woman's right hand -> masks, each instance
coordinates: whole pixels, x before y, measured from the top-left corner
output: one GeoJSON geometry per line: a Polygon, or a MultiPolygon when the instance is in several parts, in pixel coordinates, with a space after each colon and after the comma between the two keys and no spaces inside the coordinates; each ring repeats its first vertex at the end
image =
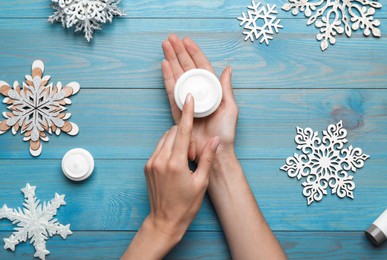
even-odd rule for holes
{"type": "Polygon", "coordinates": [[[212,137],[206,144],[197,168],[195,172],[191,171],[188,166],[188,152],[190,145],[193,125],[194,105],[193,97],[189,93],[185,103],[179,125],[173,127],[164,134],[152,155],[146,165],[144,170],[147,183],[150,206],[150,212],[130,246],[122,258],[123,259],[161,259],[168,252],[179,242],[197,214],[200,208],[209,183],[209,173],[215,154],[220,142],[220,137],[212,137]]]}
{"type": "Polygon", "coordinates": [[[203,154],[195,172],[191,171],[188,166],[188,153],[192,132],[193,125],[194,103],[193,97],[189,93],[184,106],[182,116],[178,126],[174,126],[164,134],[154,152],[150,158],[144,169],[147,182],[150,205],[151,210],[147,220],[151,221],[156,227],[168,235],[181,237],[184,233],[195,217],[201,206],[209,181],[209,174],[210,168],[220,141],[219,137],[212,137],[206,144],[203,150],[203,154]],[[173,234],[168,233],[173,230],[173,234]]]}

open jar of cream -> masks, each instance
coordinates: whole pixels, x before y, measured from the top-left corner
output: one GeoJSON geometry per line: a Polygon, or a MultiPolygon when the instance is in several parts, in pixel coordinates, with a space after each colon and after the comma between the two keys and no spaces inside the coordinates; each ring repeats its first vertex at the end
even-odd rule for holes
{"type": "Polygon", "coordinates": [[[222,99],[222,88],[220,83],[217,77],[212,73],[206,70],[202,69],[193,69],[188,71],[181,76],[176,83],[174,91],[174,96],[177,106],[182,110],[186,97],[190,92],[194,99],[195,104],[194,109],[194,117],[198,118],[202,118],[208,116],[217,110],[220,104],[222,99]]]}

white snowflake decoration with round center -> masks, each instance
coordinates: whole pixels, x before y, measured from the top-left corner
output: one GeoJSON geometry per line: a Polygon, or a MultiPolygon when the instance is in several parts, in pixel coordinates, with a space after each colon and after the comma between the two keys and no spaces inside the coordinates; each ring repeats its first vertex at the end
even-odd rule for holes
{"type": "Polygon", "coordinates": [[[266,45],[269,45],[269,40],[272,40],[274,32],[277,33],[279,28],[283,28],[283,26],[279,24],[281,19],[276,19],[277,12],[275,9],[275,5],[270,6],[269,3],[265,6],[260,7],[261,3],[260,2],[256,3],[252,0],[252,5],[248,6],[248,10],[247,15],[243,11],[242,16],[237,19],[241,21],[240,26],[244,26],[245,31],[243,31],[244,36],[246,34],[245,41],[249,39],[253,42],[255,39],[260,40],[260,44],[265,41],[266,45]]]}
{"type": "Polygon", "coordinates": [[[302,177],[306,177],[306,181],[302,185],[304,186],[303,195],[307,197],[307,201],[308,205],[315,201],[320,201],[327,192],[328,185],[332,190],[332,194],[336,194],[341,198],[348,197],[353,199],[353,191],[356,184],[352,181],[353,177],[348,174],[348,171],[356,172],[356,170],[364,166],[364,162],[370,157],[363,153],[361,149],[352,147],[344,148],[344,144],[347,143],[347,131],[343,128],[342,121],[335,125],[333,124],[328,126],[327,130],[323,131],[323,138],[318,137],[318,133],[309,128],[304,129],[297,127],[297,134],[294,141],[298,144],[297,149],[302,151],[301,155],[295,153],[293,157],[288,157],[285,165],[280,169],[287,172],[289,177],[293,178],[296,177],[299,181],[302,177]]]}
{"type": "Polygon", "coordinates": [[[349,38],[354,30],[362,29],[365,36],[369,36],[371,34],[376,37],[381,37],[381,32],[378,26],[380,25],[380,21],[374,19],[375,8],[380,8],[383,6],[376,1],[362,0],[316,0],[316,2],[312,2],[309,0],[289,0],[290,3],[285,3],[282,8],[283,10],[287,11],[291,10],[292,14],[296,16],[299,12],[304,12],[304,15],[309,18],[306,25],[316,24],[314,25],[321,30],[317,35],[317,40],[321,41],[321,48],[323,51],[327,49],[329,45],[328,43],[335,44],[336,40],[336,34],[341,34],[344,32],[349,38]],[[313,11],[316,13],[312,15],[313,11]]]}
{"type": "Polygon", "coordinates": [[[70,135],[77,135],[79,131],[78,125],[65,121],[71,117],[71,113],[65,113],[66,109],[64,106],[71,103],[70,96],[75,94],[79,91],[80,87],[77,82],[72,82],[63,87],[60,81],[54,87],[52,83],[48,84],[50,76],[43,76],[44,68],[43,61],[37,60],[32,63],[32,75],[25,75],[26,81],[21,89],[17,80],[11,88],[7,82],[0,81],[0,93],[5,97],[2,103],[9,104],[8,109],[12,112],[3,112],[3,116],[7,119],[0,122],[0,135],[5,133],[11,128],[14,135],[21,129],[21,134],[25,134],[23,140],[30,142],[30,153],[34,156],[39,156],[42,151],[42,147],[41,140],[47,142],[49,139],[45,132],[51,134],[54,132],[57,136],[63,131],[70,135]]]}
{"type": "Polygon", "coordinates": [[[101,24],[108,22],[112,22],[113,16],[124,16],[126,13],[117,6],[122,0],[52,0],[53,8],[57,11],[49,17],[48,21],[52,23],[57,22],[61,22],[63,26],[69,28],[75,25],[75,32],[82,31],[85,33],[85,37],[89,42],[92,38],[93,32],[101,29],[101,24]]]}
{"type": "Polygon", "coordinates": [[[0,208],[0,219],[5,218],[11,220],[13,224],[17,224],[15,231],[9,238],[4,238],[4,249],[15,250],[15,246],[21,242],[25,242],[29,239],[31,244],[34,246],[36,251],[33,257],[38,257],[45,260],[45,256],[50,253],[46,248],[46,240],[56,234],[60,235],[63,239],[72,234],[69,224],[65,225],[60,224],[57,220],[53,218],[57,213],[57,209],[66,204],[64,200],[65,195],[59,195],[55,192],[55,197],[51,201],[40,204],[35,195],[36,186],[31,186],[27,183],[25,188],[21,189],[25,198],[24,209],[10,209],[4,204],[2,208],[0,208]]]}

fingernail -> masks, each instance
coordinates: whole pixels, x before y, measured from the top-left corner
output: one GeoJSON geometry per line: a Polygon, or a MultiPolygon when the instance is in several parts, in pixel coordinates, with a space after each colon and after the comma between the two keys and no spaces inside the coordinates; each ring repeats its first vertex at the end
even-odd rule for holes
{"type": "Polygon", "coordinates": [[[220,136],[219,138],[218,136],[214,138],[212,143],[211,147],[214,152],[216,152],[219,146],[220,142],[220,136]]]}
{"type": "Polygon", "coordinates": [[[177,37],[177,35],[173,33],[169,35],[168,39],[171,41],[171,40],[174,41],[177,37]]]}
{"type": "Polygon", "coordinates": [[[230,77],[232,76],[232,67],[230,65],[229,69],[230,77]]]}
{"type": "Polygon", "coordinates": [[[188,37],[186,37],[182,40],[188,45],[191,43],[191,39],[188,37]]]}
{"type": "Polygon", "coordinates": [[[192,101],[192,95],[193,94],[189,93],[188,94],[186,97],[185,103],[188,104],[192,101]]]}

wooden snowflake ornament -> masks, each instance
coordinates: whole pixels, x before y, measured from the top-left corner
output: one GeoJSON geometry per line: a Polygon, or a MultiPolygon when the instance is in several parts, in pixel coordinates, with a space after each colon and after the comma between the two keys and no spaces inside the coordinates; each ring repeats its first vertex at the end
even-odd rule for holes
{"type": "Polygon", "coordinates": [[[63,87],[60,81],[54,87],[52,83],[48,84],[51,76],[43,76],[44,70],[44,62],[37,60],[32,63],[32,75],[25,75],[26,80],[21,88],[17,80],[11,88],[7,82],[0,81],[0,93],[5,97],[2,103],[9,104],[8,109],[12,112],[3,112],[3,116],[7,119],[0,122],[0,134],[3,134],[12,128],[12,134],[15,136],[19,129],[24,136],[23,141],[30,141],[30,153],[34,156],[39,156],[42,151],[42,147],[41,140],[47,142],[49,139],[45,132],[51,134],[54,132],[57,136],[63,131],[72,136],[78,134],[79,130],[78,125],[65,121],[71,117],[71,113],[65,113],[66,110],[65,105],[71,104],[69,97],[77,93],[81,86],[76,82],[72,82],[63,87]]]}

